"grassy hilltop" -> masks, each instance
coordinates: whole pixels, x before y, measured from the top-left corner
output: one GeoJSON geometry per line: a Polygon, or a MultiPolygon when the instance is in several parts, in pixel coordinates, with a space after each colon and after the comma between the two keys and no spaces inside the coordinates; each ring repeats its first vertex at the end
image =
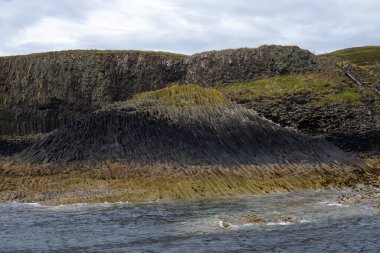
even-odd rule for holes
{"type": "Polygon", "coordinates": [[[366,46],[362,47],[357,47],[339,50],[325,55],[331,57],[337,59],[341,61],[346,61],[353,64],[355,68],[356,67],[364,71],[363,78],[366,79],[380,87],[380,46],[366,46]]]}
{"type": "Polygon", "coordinates": [[[380,64],[380,46],[365,46],[363,47],[357,47],[344,49],[336,51],[326,54],[327,56],[332,57],[336,57],[341,59],[346,60],[358,65],[363,66],[373,65],[380,64]]]}

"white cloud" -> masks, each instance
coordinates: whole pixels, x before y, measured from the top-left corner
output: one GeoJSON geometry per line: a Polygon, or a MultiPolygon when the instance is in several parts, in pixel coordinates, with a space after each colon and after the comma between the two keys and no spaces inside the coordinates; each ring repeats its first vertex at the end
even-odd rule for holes
{"type": "Polygon", "coordinates": [[[79,0],[63,0],[59,1],[39,0],[14,0],[8,1],[0,0],[0,54],[16,54],[40,51],[59,50],[79,48],[163,50],[186,53],[192,53],[207,50],[248,46],[255,47],[264,44],[296,44],[312,51],[323,52],[351,46],[380,43],[380,34],[377,29],[380,25],[380,5],[377,0],[361,0],[360,2],[352,0],[322,0],[318,1],[298,0],[234,0],[207,1],[199,0],[97,0],[93,1],[79,0]]]}
{"type": "Polygon", "coordinates": [[[49,44],[68,45],[76,43],[76,39],[80,34],[78,29],[72,29],[78,25],[70,20],[63,20],[50,17],[47,17],[42,19],[38,22],[32,26],[28,26],[24,29],[19,32],[18,35],[13,38],[12,39],[9,44],[11,46],[17,47],[28,44],[42,44],[40,45],[49,44]]]}

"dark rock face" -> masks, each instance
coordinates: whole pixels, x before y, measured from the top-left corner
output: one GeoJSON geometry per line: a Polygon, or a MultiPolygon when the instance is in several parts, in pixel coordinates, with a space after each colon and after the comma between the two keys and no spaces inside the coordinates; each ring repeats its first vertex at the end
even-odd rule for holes
{"type": "Polygon", "coordinates": [[[262,116],[272,120],[280,125],[293,127],[308,135],[323,135],[330,141],[339,147],[347,151],[367,152],[372,151],[380,152],[380,112],[374,108],[372,109],[365,105],[335,104],[326,104],[322,106],[312,105],[307,94],[296,94],[292,96],[280,97],[275,100],[271,98],[262,98],[252,101],[236,101],[255,110],[262,116]]]}
{"type": "Polygon", "coordinates": [[[380,129],[375,129],[373,130],[364,131],[358,132],[353,131],[339,132],[333,133],[326,135],[326,139],[340,147],[345,150],[349,151],[362,152],[370,154],[378,155],[380,152],[380,129]]]}
{"type": "Polygon", "coordinates": [[[192,82],[206,86],[212,86],[233,81],[246,81],[258,79],[264,76],[269,76],[309,71],[317,68],[317,62],[311,53],[296,47],[265,46],[255,49],[243,49],[209,52],[195,55],[190,57],[161,53],[126,51],[105,52],[81,51],[56,52],[26,56],[6,57],[0,58],[0,134],[21,135],[32,133],[48,132],[71,122],[86,114],[90,113],[107,103],[124,100],[140,92],[159,89],[169,85],[174,82],[183,83],[192,82]]]}
{"type": "Polygon", "coordinates": [[[353,158],[325,140],[320,138],[310,138],[290,129],[283,128],[258,116],[254,111],[240,108],[232,109],[178,108],[169,107],[158,109],[112,109],[96,112],[52,133],[41,141],[28,148],[20,154],[19,158],[25,161],[41,163],[45,162],[62,163],[83,161],[90,162],[100,162],[106,160],[118,160],[135,161],[141,163],[169,163],[174,162],[180,164],[215,164],[219,165],[240,164],[278,164],[286,162],[297,163],[352,162],[353,158]]]}
{"type": "Polygon", "coordinates": [[[48,132],[76,119],[82,115],[93,111],[101,105],[109,102],[123,100],[137,93],[161,88],[179,80],[185,75],[186,69],[182,58],[169,55],[140,52],[124,52],[98,53],[82,51],[84,52],[62,52],[0,58],[0,100],[2,107],[1,133],[22,135],[29,133],[48,132]]]}
{"type": "Polygon", "coordinates": [[[27,136],[14,138],[10,138],[2,136],[0,136],[0,158],[3,156],[11,156],[15,154],[20,152],[26,148],[33,145],[35,143],[42,139],[42,135],[38,135],[34,136],[27,136]]]}
{"type": "Polygon", "coordinates": [[[245,48],[234,50],[213,51],[196,54],[189,58],[186,77],[187,82],[193,83],[205,86],[214,86],[218,84],[222,84],[234,82],[244,82],[277,75],[283,75],[297,73],[301,73],[316,70],[318,63],[314,56],[308,51],[295,47],[266,46],[262,46],[256,49],[251,49],[245,48]]]}

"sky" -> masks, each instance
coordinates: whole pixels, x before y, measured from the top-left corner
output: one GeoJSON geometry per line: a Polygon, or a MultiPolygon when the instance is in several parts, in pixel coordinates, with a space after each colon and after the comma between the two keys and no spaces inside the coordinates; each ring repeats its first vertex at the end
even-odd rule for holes
{"type": "Polygon", "coordinates": [[[264,44],[297,45],[314,53],[323,53],[349,47],[368,45],[380,45],[380,0],[233,0],[62,0],[0,0],[0,55],[12,55],[71,49],[154,50],[190,54],[203,51],[245,47],[257,47],[264,44]]]}

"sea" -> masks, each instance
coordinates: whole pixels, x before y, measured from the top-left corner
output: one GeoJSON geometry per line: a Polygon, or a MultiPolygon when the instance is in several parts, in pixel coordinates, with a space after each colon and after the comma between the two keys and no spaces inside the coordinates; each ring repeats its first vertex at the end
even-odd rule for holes
{"type": "Polygon", "coordinates": [[[37,203],[21,203],[13,202],[0,204],[0,252],[192,252],[361,252],[380,252],[380,211],[368,204],[344,205],[336,202],[337,197],[345,192],[341,190],[314,190],[273,194],[224,198],[166,203],[153,202],[147,203],[107,203],[48,206],[37,203]],[[243,220],[247,215],[254,215],[269,219],[268,221],[252,224],[243,220]],[[293,217],[293,220],[281,219],[270,220],[269,217],[293,217]]]}

